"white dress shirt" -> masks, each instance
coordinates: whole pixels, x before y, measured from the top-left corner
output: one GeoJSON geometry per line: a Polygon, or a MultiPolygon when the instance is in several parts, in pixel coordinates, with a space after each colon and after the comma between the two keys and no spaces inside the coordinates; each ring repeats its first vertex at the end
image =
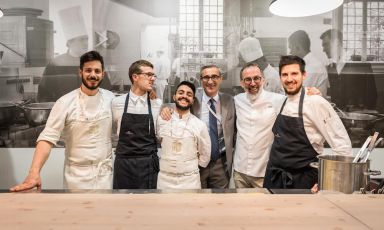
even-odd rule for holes
{"type": "MultiPolygon", "coordinates": [[[[201,105],[202,105],[200,118],[207,126],[209,129],[209,115],[210,111],[209,109],[210,105],[210,101],[211,97],[207,96],[203,90],[203,93],[201,105]]],[[[222,133],[221,120],[221,106],[219,94],[216,94],[213,98],[215,102],[216,117],[217,119],[218,131],[219,137],[222,133]]]]}
{"type": "Polygon", "coordinates": [[[278,94],[261,89],[261,92],[256,97],[252,97],[247,93],[243,93],[239,94],[234,97],[236,109],[237,121],[236,119],[237,131],[237,135],[234,159],[234,170],[247,175],[257,177],[264,177],[266,167],[269,157],[270,148],[273,141],[272,127],[283,103],[286,97],[284,95],[278,94]]]}
{"type": "Polygon", "coordinates": [[[211,151],[210,139],[208,129],[206,125],[202,121],[192,114],[188,113],[184,115],[180,118],[176,110],[172,115],[171,120],[167,121],[162,119],[160,115],[158,118],[157,125],[157,137],[160,139],[166,136],[171,137],[181,138],[194,137],[196,144],[196,150],[190,150],[198,152],[198,162],[201,167],[206,167],[210,161],[211,151]]]}
{"type": "Polygon", "coordinates": [[[329,84],[327,70],[323,64],[310,52],[303,58],[306,64],[305,68],[307,75],[305,79],[304,78],[303,86],[314,87],[318,88],[322,94],[323,98],[327,96],[327,89],[329,86],[329,84]]]}
{"type": "MultiPolygon", "coordinates": [[[[129,101],[127,111],[127,113],[138,114],[148,114],[148,106],[147,99],[148,95],[146,94],[141,96],[135,95],[131,90],[130,92],[129,101]]],[[[118,136],[120,128],[122,116],[124,112],[125,101],[128,94],[125,94],[115,98],[112,102],[113,124],[117,129],[118,136]]],[[[155,100],[150,100],[153,118],[155,127],[156,127],[156,122],[162,103],[160,99],[153,99],[155,100]]]]}
{"type": "MultiPolygon", "coordinates": [[[[326,141],[331,146],[333,154],[346,155],[352,155],[352,151],[351,142],[347,132],[339,117],[330,104],[322,97],[317,95],[309,96],[305,95],[303,105],[303,114],[304,128],[311,145],[313,146],[317,153],[322,154],[324,141],[326,141]]],[[[299,102],[301,93],[294,95],[288,95],[288,98],[282,113],[284,115],[294,117],[298,117],[299,102]]]]}

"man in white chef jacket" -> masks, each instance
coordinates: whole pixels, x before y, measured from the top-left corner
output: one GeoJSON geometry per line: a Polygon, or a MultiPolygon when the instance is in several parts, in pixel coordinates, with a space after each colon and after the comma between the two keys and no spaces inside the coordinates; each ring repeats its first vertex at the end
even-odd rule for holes
{"type": "Polygon", "coordinates": [[[281,82],[287,95],[287,97],[274,123],[272,130],[274,134],[274,140],[271,149],[263,186],[272,189],[310,189],[316,187],[318,179],[318,174],[317,170],[309,166],[310,163],[317,161],[317,156],[323,153],[323,145],[325,141],[330,145],[334,154],[345,155],[351,155],[352,151],[351,142],[346,130],[337,114],[334,110],[330,103],[320,96],[314,95],[309,97],[304,94],[303,82],[306,76],[305,67],[305,61],[297,56],[289,55],[281,57],[279,68],[281,82]]]}
{"type": "Polygon", "coordinates": [[[246,92],[236,95],[234,98],[236,110],[236,120],[237,134],[233,166],[234,170],[233,177],[236,188],[254,188],[263,186],[263,180],[266,166],[268,161],[270,148],[273,138],[272,127],[280,108],[286,97],[282,94],[271,92],[264,89],[265,79],[263,74],[257,63],[253,62],[249,62],[243,66],[240,72],[240,83],[246,92]]]}
{"type": "Polygon", "coordinates": [[[173,97],[176,107],[170,120],[164,120],[159,116],[157,124],[157,135],[160,140],[162,148],[160,160],[160,171],[158,175],[157,189],[201,189],[201,184],[200,179],[199,166],[204,168],[209,164],[211,153],[211,144],[208,129],[205,123],[192,114],[190,110],[194,102],[194,98],[196,89],[193,83],[187,81],[183,81],[177,86],[176,91],[173,97]]]}
{"type": "Polygon", "coordinates": [[[103,58],[97,51],[91,51],[84,54],[80,58],[80,66],[79,73],[82,83],[79,89],[74,90],[58,99],[52,109],[45,128],[37,139],[37,144],[29,173],[24,182],[10,189],[12,191],[20,191],[30,189],[36,187],[41,190],[42,184],[40,176],[40,171],[49,156],[52,146],[58,142],[63,132],[66,146],[65,153],[64,176],[64,187],[70,189],[112,189],[112,146],[111,142],[112,122],[112,116],[111,103],[114,96],[112,92],[99,88],[104,76],[104,63],[103,58]]]}

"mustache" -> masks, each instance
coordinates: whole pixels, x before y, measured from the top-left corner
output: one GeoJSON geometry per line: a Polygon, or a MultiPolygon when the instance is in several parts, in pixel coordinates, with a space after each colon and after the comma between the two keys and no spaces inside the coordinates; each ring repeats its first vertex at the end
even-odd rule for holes
{"type": "Polygon", "coordinates": [[[191,102],[188,98],[182,97],[180,98],[176,101],[180,101],[184,99],[185,100],[189,103],[191,103],[191,102]]]}
{"type": "Polygon", "coordinates": [[[91,80],[97,80],[99,79],[95,76],[90,76],[86,79],[91,80]]]}

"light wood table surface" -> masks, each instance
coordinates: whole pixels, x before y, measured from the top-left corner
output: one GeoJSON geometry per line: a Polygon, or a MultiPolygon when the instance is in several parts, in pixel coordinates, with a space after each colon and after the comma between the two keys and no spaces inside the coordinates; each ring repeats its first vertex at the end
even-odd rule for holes
{"type": "Polygon", "coordinates": [[[180,193],[124,194],[105,194],[89,193],[73,194],[43,193],[0,193],[0,229],[121,229],[150,229],[163,230],[176,229],[180,230],[199,229],[237,229],[241,230],[256,229],[329,229],[337,230],[346,229],[384,229],[383,223],[384,195],[336,194],[297,195],[289,194],[276,195],[257,193],[226,193],[222,194],[208,193],[180,193]]]}

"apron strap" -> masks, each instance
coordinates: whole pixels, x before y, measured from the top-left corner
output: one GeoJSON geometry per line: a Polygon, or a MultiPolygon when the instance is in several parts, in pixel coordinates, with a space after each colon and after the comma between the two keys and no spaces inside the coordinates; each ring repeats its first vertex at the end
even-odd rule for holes
{"type": "Polygon", "coordinates": [[[299,106],[299,117],[302,117],[303,106],[303,102],[305,93],[305,90],[303,86],[302,88],[300,97],[299,106]]]}
{"type": "MultiPolygon", "coordinates": [[[[156,147],[157,145],[157,140],[156,135],[154,131],[155,129],[154,122],[152,114],[151,104],[150,102],[149,91],[147,94],[147,98],[148,112],[150,121],[149,122],[149,132],[151,135],[151,132],[155,141],[156,147]],[[152,126],[152,130],[151,128],[152,126]]],[[[128,108],[129,98],[129,93],[128,93],[125,101],[124,112],[122,113],[126,113],[128,108]]]]}

